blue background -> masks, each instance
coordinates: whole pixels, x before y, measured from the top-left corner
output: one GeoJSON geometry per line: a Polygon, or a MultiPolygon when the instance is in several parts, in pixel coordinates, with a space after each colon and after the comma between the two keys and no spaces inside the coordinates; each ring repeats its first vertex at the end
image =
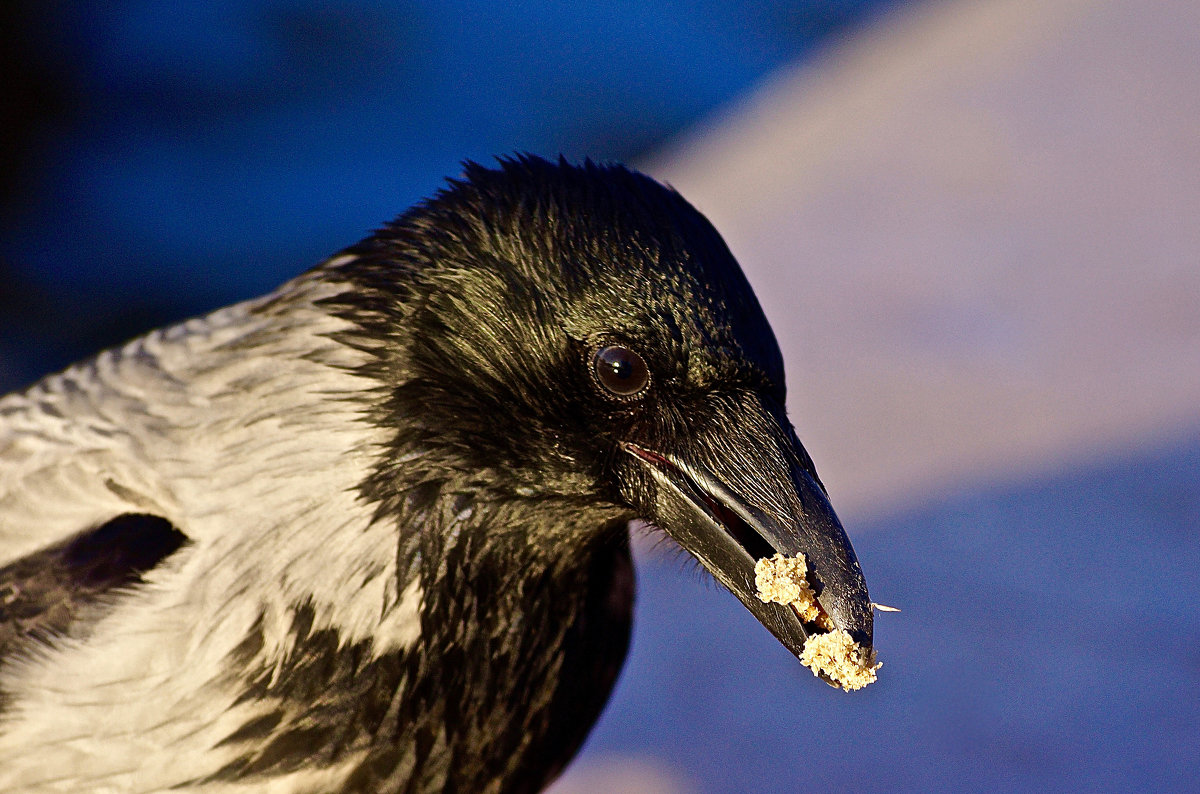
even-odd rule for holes
{"type": "Polygon", "coordinates": [[[457,173],[461,161],[525,151],[546,156],[631,160],[751,88],[763,76],[888,5],[857,0],[787,3],[780,0],[568,3],[269,1],[43,3],[18,0],[8,7],[10,39],[2,57],[4,115],[15,119],[4,138],[8,189],[0,200],[0,275],[6,283],[0,305],[0,385],[10,387],[163,322],[267,291],[389,219],[457,173]]]}

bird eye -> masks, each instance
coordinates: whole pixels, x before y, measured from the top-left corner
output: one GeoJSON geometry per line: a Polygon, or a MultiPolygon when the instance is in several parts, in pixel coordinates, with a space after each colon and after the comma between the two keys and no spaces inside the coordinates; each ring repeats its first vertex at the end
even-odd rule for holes
{"type": "Polygon", "coordinates": [[[611,394],[621,397],[629,397],[637,395],[647,387],[650,379],[649,371],[645,362],[639,354],[625,347],[613,345],[600,348],[595,352],[592,363],[594,375],[601,386],[611,394]]]}

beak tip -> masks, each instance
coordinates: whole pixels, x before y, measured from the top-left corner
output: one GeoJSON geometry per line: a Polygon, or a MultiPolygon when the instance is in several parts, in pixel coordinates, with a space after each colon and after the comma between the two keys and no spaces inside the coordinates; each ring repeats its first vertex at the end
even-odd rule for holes
{"type": "Polygon", "coordinates": [[[823,608],[828,612],[835,628],[846,632],[856,642],[867,649],[873,648],[873,615],[870,605],[870,600],[865,586],[853,589],[848,593],[841,593],[829,599],[829,604],[822,603],[823,608]]]}

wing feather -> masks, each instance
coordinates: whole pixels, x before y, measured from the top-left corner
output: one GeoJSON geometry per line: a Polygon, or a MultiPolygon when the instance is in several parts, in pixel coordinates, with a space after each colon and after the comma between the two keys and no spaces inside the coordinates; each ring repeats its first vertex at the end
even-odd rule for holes
{"type": "Polygon", "coordinates": [[[56,637],[68,634],[84,610],[97,604],[113,591],[139,584],[143,575],[188,542],[186,536],[161,516],[131,513],[118,516],[99,526],[0,567],[0,660],[34,640],[49,644],[56,637]]]}

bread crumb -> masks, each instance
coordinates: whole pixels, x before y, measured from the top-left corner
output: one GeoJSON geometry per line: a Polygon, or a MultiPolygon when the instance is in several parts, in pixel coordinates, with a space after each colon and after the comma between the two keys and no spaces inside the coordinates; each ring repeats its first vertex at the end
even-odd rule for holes
{"type": "Polygon", "coordinates": [[[876,672],[883,664],[874,662],[874,654],[867,652],[843,630],[836,630],[832,632],[810,635],[806,641],[800,659],[803,664],[813,670],[814,674],[824,673],[832,681],[848,692],[862,688],[877,680],[876,672]]]}
{"type": "Polygon", "coordinates": [[[823,674],[846,691],[858,690],[877,680],[876,672],[883,664],[874,662],[874,654],[865,650],[843,630],[834,630],[819,606],[815,594],[807,581],[807,563],[803,553],[790,558],[776,552],[772,557],[758,560],[755,566],[755,577],[759,600],[793,606],[804,622],[820,624],[827,632],[811,634],[807,639],[799,660],[817,675],[823,674]]]}
{"type": "Polygon", "coordinates": [[[773,557],[757,560],[755,567],[755,577],[759,600],[766,602],[773,602],[795,607],[804,622],[815,622],[820,615],[820,610],[813,591],[807,582],[806,575],[807,565],[805,556],[801,554],[789,558],[777,552],[773,557]]]}

